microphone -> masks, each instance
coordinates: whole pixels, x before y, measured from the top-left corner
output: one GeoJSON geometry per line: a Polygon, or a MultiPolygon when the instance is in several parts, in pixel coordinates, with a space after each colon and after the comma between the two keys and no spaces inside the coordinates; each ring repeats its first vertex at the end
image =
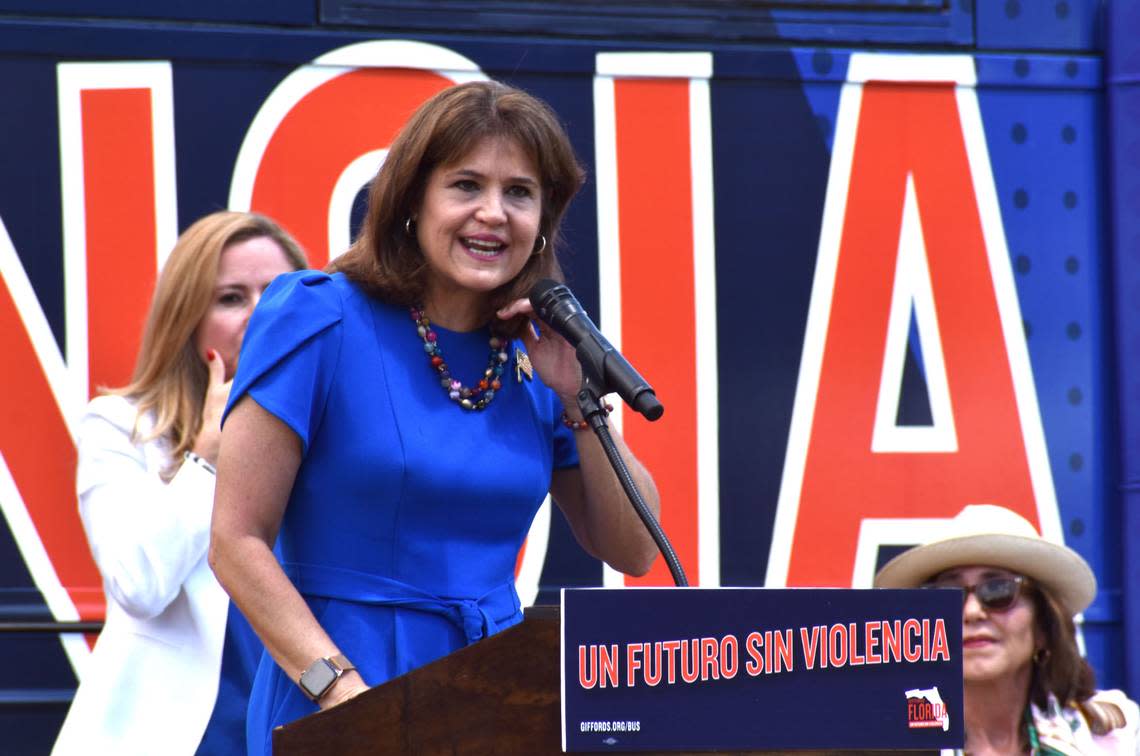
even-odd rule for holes
{"type": "Polygon", "coordinates": [[[542,279],[532,287],[529,298],[538,317],[549,325],[575,348],[580,363],[602,382],[602,393],[617,392],[628,405],[651,421],[657,420],[665,410],[656,397],[653,389],[618,351],[601,334],[567,286],[548,279],[542,279]]]}

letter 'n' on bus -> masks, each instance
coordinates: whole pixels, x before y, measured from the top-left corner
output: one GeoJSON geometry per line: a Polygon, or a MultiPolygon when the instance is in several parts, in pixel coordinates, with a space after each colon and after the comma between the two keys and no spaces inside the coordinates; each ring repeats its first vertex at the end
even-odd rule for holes
{"type": "Polygon", "coordinates": [[[854,54],[841,93],[814,280],[766,580],[766,585],[870,586],[880,544],[914,544],[968,503],[996,503],[1018,511],[1056,541],[1061,537],[1060,522],[1014,282],[981,120],[973,61],[969,56],[854,54]],[[929,398],[931,424],[915,426],[898,423],[899,395],[909,338],[918,340],[910,355],[919,363],[929,398]]]}
{"type": "MultiPolygon", "coordinates": [[[[660,396],[667,412],[652,427],[642,418],[616,407],[612,420],[641,460],[652,470],[663,501],[661,520],[693,585],[719,585],[719,527],[716,322],[711,115],[709,93],[712,64],[711,53],[620,53],[598,53],[594,89],[599,251],[600,325],[610,342],[628,357],[660,396]]],[[[604,581],[607,586],[672,584],[667,565],[659,559],[645,578],[632,579],[605,567],[604,581]]]]}
{"type": "MultiPolygon", "coordinates": [[[[60,63],[57,68],[67,356],[65,360],[6,228],[0,220],[0,348],[11,365],[0,411],[8,420],[0,429],[0,507],[34,581],[56,620],[103,620],[105,607],[101,577],[92,559],[75,506],[75,448],[70,424],[98,385],[124,385],[130,377],[155,275],[177,235],[174,163],[172,79],[169,62],[115,63],[60,63]]],[[[89,649],[83,635],[63,634],[60,640],[78,674],[89,649]]]]}
{"type": "Polygon", "coordinates": [[[157,272],[177,239],[177,217],[172,76],[170,62],[111,62],[107,63],[62,63],[57,66],[65,275],[67,362],[75,386],[87,398],[101,386],[123,386],[130,380],[157,272]]]}

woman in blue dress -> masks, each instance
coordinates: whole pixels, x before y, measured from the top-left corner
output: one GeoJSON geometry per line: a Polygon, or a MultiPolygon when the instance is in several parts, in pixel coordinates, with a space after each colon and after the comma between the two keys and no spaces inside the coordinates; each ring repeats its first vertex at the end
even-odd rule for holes
{"type": "Polygon", "coordinates": [[[306,257],[294,239],[272,220],[255,214],[219,211],[197,220],[180,235],[157,281],[131,382],[122,388],[102,389],[84,411],[77,429],[77,488],[79,511],[93,557],[101,573],[107,601],[106,619],[52,753],[56,756],[79,754],[151,754],[222,756],[233,753],[244,745],[248,694],[262,650],[250,627],[234,608],[206,562],[222,414],[245,330],[258,299],[276,275],[307,268],[306,257]]]}
{"type": "MultiPolygon", "coordinates": [[[[250,696],[249,753],[270,753],[272,728],[354,695],[522,620],[513,578],[516,556],[535,512],[549,491],[586,551],[629,575],[647,573],[657,552],[592,434],[586,432],[574,400],[582,376],[572,347],[540,322],[535,333],[526,294],[537,280],[561,276],[554,254],[561,218],[584,176],[563,130],[549,107],[520,91],[492,81],[450,87],[420,106],[395,141],[371,188],[365,224],[353,247],[324,273],[307,272],[281,277],[267,290],[248,328],[223,430],[210,556],[216,574],[267,647],[250,696]]],[[[653,480],[615,433],[620,451],[654,514],[660,509],[653,480]]]]}

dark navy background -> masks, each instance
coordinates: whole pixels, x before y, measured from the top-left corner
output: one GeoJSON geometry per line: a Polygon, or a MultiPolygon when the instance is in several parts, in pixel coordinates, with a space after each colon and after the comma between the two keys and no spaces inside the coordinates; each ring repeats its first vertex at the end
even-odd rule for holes
{"type": "MultiPolygon", "coordinates": [[[[568,751],[812,749],[933,749],[962,747],[964,739],[962,716],[961,591],[813,589],[598,589],[563,591],[563,723],[568,751]],[[937,617],[945,621],[951,660],[821,668],[805,669],[799,627],[857,623],[861,639],[863,622],[930,618],[931,634],[937,617]],[[683,683],[667,684],[625,686],[626,644],[723,636],[737,636],[739,667],[734,678],[683,683]],[[749,676],[745,640],[749,632],[792,628],[794,670],[749,676]],[[619,645],[619,687],[584,690],[578,683],[578,644],[619,645]],[[907,689],[937,687],[950,717],[950,728],[908,728],[907,689]],[[639,721],[639,732],[580,732],[581,721],[639,721]]],[[[865,654],[865,639],[857,647],[865,654]]]]}

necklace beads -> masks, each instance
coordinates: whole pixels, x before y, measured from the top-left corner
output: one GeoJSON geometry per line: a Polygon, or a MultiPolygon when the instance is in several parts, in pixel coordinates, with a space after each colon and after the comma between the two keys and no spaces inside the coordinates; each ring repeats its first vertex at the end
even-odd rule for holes
{"type": "Polygon", "coordinates": [[[437,334],[432,330],[430,322],[422,305],[409,308],[412,319],[417,325],[417,331],[422,341],[431,366],[436,372],[441,386],[450,399],[466,410],[482,410],[492,401],[495,395],[501,388],[501,377],[509,356],[505,348],[506,340],[492,332],[489,341],[490,351],[487,366],[481,378],[474,386],[467,387],[453,377],[439,347],[437,334]]]}

